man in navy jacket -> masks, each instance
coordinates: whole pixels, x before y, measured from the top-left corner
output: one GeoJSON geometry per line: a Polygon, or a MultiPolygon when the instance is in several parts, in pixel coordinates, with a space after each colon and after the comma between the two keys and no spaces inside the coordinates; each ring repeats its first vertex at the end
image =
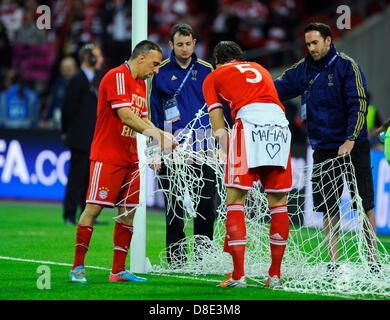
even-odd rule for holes
{"type": "MultiPolygon", "coordinates": [[[[148,90],[151,94],[149,103],[151,119],[155,126],[163,130],[171,130],[174,135],[184,129],[195,118],[199,110],[203,108],[207,115],[202,117],[200,121],[196,121],[192,129],[202,137],[207,137],[207,128],[211,134],[211,128],[203,95],[202,85],[205,78],[214,69],[210,64],[198,58],[194,52],[194,48],[196,41],[192,27],[186,24],[178,24],[172,27],[169,44],[172,50],[169,58],[161,63],[159,71],[148,84],[148,90]],[[167,107],[167,101],[175,101],[168,106],[179,112],[179,116],[167,117],[166,113],[167,107]]],[[[168,167],[163,162],[159,171],[160,177],[159,182],[163,190],[168,190],[164,195],[166,207],[166,233],[167,259],[170,267],[175,268],[183,266],[186,261],[186,246],[185,241],[183,204],[178,202],[176,198],[172,193],[175,183],[169,180],[172,175],[168,167]]],[[[216,193],[216,174],[209,166],[193,163],[194,173],[198,173],[204,182],[204,187],[197,191],[202,195],[196,210],[197,215],[194,219],[194,235],[207,236],[211,241],[213,238],[213,228],[215,217],[215,207],[214,200],[216,193]]],[[[199,251],[195,245],[196,256],[200,259],[199,251]]]]}
{"type": "MultiPolygon", "coordinates": [[[[368,247],[368,259],[371,263],[371,271],[377,273],[379,266],[376,262],[376,247],[375,234],[376,228],[374,208],[374,193],[366,119],[367,109],[366,82],[363,72],[357,63],[351,58],[343,53],[337,52],[333,40],[333,36],[329,26],[321,23],[311,23],[304,29],[305,41],[309,53],[306,57],[287,69],[274,81],[281,102],[301,95],[301,117],[306,120],[309,141],[314,151],[313,155],[314,165],[312,180],[313,188],[314,211],[323,212],[324,232],[328,239],[328,250],[331,263],[328,267],[329,272],[337,269],[338,251],[339,206],[343,183],[341,168],[329,168],[331,162],[326,163],[327,168],[322,167],[322,172],[329,169],[329,175],[318,174],[316,164],[341,156],[350,156],[355,169],[358,191],[370,223],[370,232],[366,232],[368,247]],[[329,197],[324,199],[320,192],[314,192],[321,189],[329,197]],[[329,196],[332,187],[336,191],[336,195],[329,196]]],[[[339,158],[334,162],[341,163],[343,158],[339,158]]]]}

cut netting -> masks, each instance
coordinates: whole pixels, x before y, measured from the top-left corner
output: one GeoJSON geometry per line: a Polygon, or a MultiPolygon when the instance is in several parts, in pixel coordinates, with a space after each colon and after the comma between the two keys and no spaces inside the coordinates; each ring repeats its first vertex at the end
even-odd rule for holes
{"type": "MultiPolygon", "coordinates": [[[[362,201],[356,191],[356,180],[353,166],[349,157],[339,157],[314,166],[306,165],[299,168],[293,167],[294,184],[299,187],[293,189],[287,196],[287,201],[290,223],[290,232],[281,270],[283,283],[282,290],[326,294],[390,296],[390,256],[381,242],[371,229],[370,224],[362,206],[362,201]],[[322,224],[322,213],[313,209],[313,194],[319,193],[326,199],[333,199],[334,193],[338,191],[338,178],[344,181],[343,195],[340,202],[323,201],[327,210],[339,212],[339,257],[339,267],[329,272],[328,240],[325,236],[322,224]],[[367,241],[370,237],[376,241],[377,250],[376,255],[379,265],[372,265],[369,260],[370,246],[367,241]],[[316,175],[329,176],[329,186],[314,182],[316,175]],[[341,174],[335,175],[335,170],[341,174]]],[[[183,219],[188,223],[197,214],[194,210],[201,199],[200,190],[205,182],[200,172],[194,172],[198,168],[190,165],[191,161],[210,166],[217,174],[217,189],[220,200],[217,210],[217,217],[214,227],[214,237],[212,241],[206,237],[196,236],[187,236],[180,250],[187,250],[186,264],[180,266],[179,260],[175,269],[171,269],[166,260],[167,247],[160,254],[160,264],[153,266],[153,272],[164,273],[188,273],[192,275],[225,274],[233,270],[232,257],[223,251],[225,235],[226,205],[226,190],[224,184],[224,168],[215,149],[218,145],[210,133],[210,128],[200,124],[205,122],[204,117],[209,117],[204,107],[197,116],[177,138],[181,143],[170,155],[162,155],[167,167],[171,168],[168,179],[176,186],[170,190],[156,190],[170,193],[187,212],[183,219]],[[195,131],[203,130],[202,139],[206,139],[208,144],[207,149],[195,147],[203,145],[203,141],[197,140],[195,131]]],[[[266,196],[260,184],[255,184],[248,194],[245,206],[247,237],[245,259],[245,271],[247,278],[264,284],[271,261],[269,237],[270,218],[266,196]]],[[[161,179],[157,171],[154,178],[161,179]]],[[[145,163],[139,167],[149,165],[145,163]]],[[[167,207],[173,205],[168,202],[167,207]]]]}

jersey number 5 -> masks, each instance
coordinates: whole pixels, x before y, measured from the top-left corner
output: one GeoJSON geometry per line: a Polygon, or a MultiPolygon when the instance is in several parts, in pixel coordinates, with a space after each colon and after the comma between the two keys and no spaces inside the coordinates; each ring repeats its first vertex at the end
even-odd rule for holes
{"type": "Polygon", "coordinates": [[[260,72],[256,69],[250,66],[252,65],[248,64],[236,64],[238,65],[234,65],[241,73],[245,73],[245,72],[249,71],[254,73],[256,77],[254,78],[246,78],[246,81],[250,83],[257,83],[261,81],[262,80],[262,76],[260,72]]]}

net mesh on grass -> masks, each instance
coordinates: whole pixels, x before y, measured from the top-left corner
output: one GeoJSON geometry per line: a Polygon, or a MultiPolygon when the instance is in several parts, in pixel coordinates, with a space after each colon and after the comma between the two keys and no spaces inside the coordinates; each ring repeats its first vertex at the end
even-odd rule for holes
{"type": "MultiPolygon", "coordinates": [[[[290,232],[282,265],[283,290],[311,293],[354,295],[369,295],[390,297],[390,257],[384,246],[371,229],[370,224],[362,206],[362,201],[356,191],[356,181],[353,166],[349,157],[339,157],[314,166],[308,165],[293,168],[294,188],[288,195],[287,202],[290,221],[290,232]],[[328,210],[336,210],[339,214],[339,222],[331,229],[339,228],[338,254],[339,268],[329,270],[328,242],[331,240],[332,232],[325,238],[322,220],[322,214],[313,209],[313,197],[314,193],[322,193],[322,197],[329,200],[324,203],[328,210]],[[343,195],[340,203],[328,201],[333,197],[340,179],[344,181],[343,195]],[[370,263],[369,258],[373,253],[371,251],[373,239],[377,248],[376,259],[380,264],[380,268],[370,263]],[[311,184],[316,175],[329,176],[330,187],[325,187],[324,182],[311,184]],[[328,194],[323,193],[328,189],[328,194]]],[[[231,255],[223,252],[225,235],[226,205],[226,190],[223,184],[224,170],[213,147],[217,145],[211,134],[201,135],[203,140],[206,135],[210,147],[205,151],[197,151],[194,145],[203,143],[196,139],[195,129],[203,128],[205,133],[211,129],[199,124],[205,122],[203,117],[208,117],[204,110],[200,110],[197,116],[177,138],[182,143],[169,155],[163,155],[166,165],[172,169],[168,178],[176,186],[170,190],[155,190],[169,193],[178,200],[176,204],[182,206],[188,213],[183,217],[176,217],[184,220],[185,224],[190,222],[197,213],[193,212],[201,198],[199,191],[204,182],[200,172],[193,172],[197,169],[190,165],[190,161],[210,166],[216,173],[218,195],[221,200],[217,209],[217,217],[214,228],[214,237],[212,241],[206,237],[189,235],[183,242],[183,247],[177,250],[187,250],[187,259],[185,265],[177,268],[181,261],[177,262],[175,269],[171,269],[166,260],[167,247],[160,254],[160,264],[153,267],[153,272],[170,273],[188,273],[192,275],[225,274],[233,270],[231,255]]],[[[264,284],[271,261],[269,239],[270,218],[267,199],[260,184],[255,184],[248,194],[245,206],[247,237],[245,259],[245,270],[247,278],[264,284]]],[[[155,173],[156,179],[162,179],[161,175],[155,173]]],[[[173,206],[168,200],[167,207],[173,206]]]]}

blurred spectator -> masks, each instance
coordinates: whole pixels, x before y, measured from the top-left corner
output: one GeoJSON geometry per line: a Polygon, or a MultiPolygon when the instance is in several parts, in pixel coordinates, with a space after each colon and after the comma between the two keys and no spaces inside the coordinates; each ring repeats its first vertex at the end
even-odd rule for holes
{"type": "Polygon", "coordinates": [[[183,0],[167,0],[163,1],[159,0],[150,0],[150,6],[152,6],[154,13],[154,18],[157,23],[157,32],[167,33],[169,34],[171,27],[177,23],[183,22],[183,18],[184,19],[193,13],[191,10],[191,1],[183,0]]]}
{"type": "MultiPolygon", "coordinates": [[[[77,52],[85,43],[99,42],[106,58],[104,69],[114,67],[122,63],[124,56],[130,55],[132,33],[132,0],[0,0],[0,73],[3,77],[12,73],[8,68],[12,68],[18,73],[22,74],[29,87],[39,94],[39,100],[45,110],[44,120],[54,119],[51,113],[55,108],[51,105],[58,89],[56,80],[59,75],[60,64],[64,57],[72,56],[78,61],[77,52]],[[36,29],[37,7],[42,4],[49,5],[51,12],[51,30],[36,29]]],[[[260,59],[261,64],[273,68],[291,64],[296,58],[296,53],[291,44],[297,37],[297,26],[311,15],[318,15],[329,20],[336,15],[336,10],[327,10],[338,5],[339,1],[272,0],[148,0],[148,37],[163,46],[163,57],[168,57],[170,50],[168,45],[170,28],[175,24],[181,22],[192,25],[197,39],[196,53],[198,57],[209,61],[211,57],[209,50],[222,40],[233,40],[246,50],[250,60],[260,59]]],[[[350,3],[353,12],[363,17],[379,12],[385,7],[389,0],[373,1],[361,1],[350,3]]],[[[342,35],[335,33],[337,37],[342,35]]]]}
{"type": "Polygon", "coordinates": [[[294,27],[298,25],[299,19],[299,11],[296,5],[294,0],[272,0],[270,3],[270,12],[269,21],[268,36],[269,40],[267,41],[268,46],[273,48],[275,47],[279,47],[288,40],[294,40],[294,27]]]}
{"type": "Polygon", "coordinates": [[[19,30],[17,31],[16,36],[15,42],[21,44],[25,44],[32,45],[46,43],[47,41],[47,36],[45,31],[37,28],[36,23],[36,16],[35,11],[31,10],[26,10],[24,14],[24,20],[23,24],[19,30]]]}
{"type": "MultiPolygon", "coordinates": [[[[197,46],[195,47],[196,53],[199,58],[204,59],[207,57],[207,45],[202,36],[202,27],[206,24],[205,20],[206,14],[200,11],[201,6],[205,7],[204,0],[200,1],[178,0],[167,0],[163,1],[159,0],[149,0],[149,8],[148,10],[150,23],[149,24],[149,39],[159,43],[163,50],[163,57],[169,57],[171,50],[168,44],[170,40],[170,29],[177,23],[185,23],[191,25],[195,33],[197,41],[197,46]]],[[[206,27],[206,36],[210,35],[209,34],[210,21],[207,21],[208,27],[206,27]]],[[[208,2],[212,2],[215,0],[211,0],[208,2]]]]}
{"type": "MultiPolygon", "coordinates": [[[[37,8],[39,4],[37,0],[26,0],[24,1],[23,2],[23,7],[25,11],[25,12],[29,11],[34,13],[37,17],[39,16],[37,12],[37,8]]],[[[38,1],[41,2],[46,2],[44,1],[38,1]]]]}
{"type": "Polygon", "coordinates": [[[11,67],[12,61],[12,49],[6,30],[4,24],[0,23],[0,72],[10,67],[11,67]]]}
{"type": "Polygon", "coordinates": [[[36,127],[38,123],[39,110],[38,103],[38,94],[25,86],[26,83],[22,75],[16,74],[14,78],[14,84],[7,90],[0,93],[0,98],[1,126],[6,128],[25,129],[36,127]]]}
{"type": "Polygon", "coordinates": [[[13,43],[15,39],[17,31],[21,28],[23,21],[23,9],[19,5],[16,0],[1,0],[0,7],[0,22],[3,23],[7,31],[10,42],[13,43]]]}
{"type": "Polygon", "coordinates": [[[68,32],[67,31],[64,52],[65,55],[72,55],[76,53],[78,49],[81,45],[83,41],[82,36],[84,33],[85,18],[84,13],[84,4],[83,0],[74,0],[72,3],[71,19],[68,32]]]}
{"type": "Polygon", "coordinates": [[[265,29],[268,21],[269,11],[268,7],[260,1],[254,0],[240,0],[233,3],[231,7],[230,14],[238,19],[238,40],[242,48],[245,49],[260,47],[264,47],[266,38],[265,33],[265,29]]]}
{"type": "Polygon", "coordinates": [[[24,79],[27,81],[27,85],[39,94],[42,94],[45,88],[53,65],[54,55],[53,46],[48,40],[46,30],[40,29],[36,26],[37,12],[37,2],[34,0],[29,0],[25,2],[24,11],[24,17],[22,26],[18,29],[13,46],[13,67],[18,73],[23,74],[24,79]]]}
{"type": "Polygon", "coordinates": [[[72,55],[76,57],[79,49],[83,44],[97,41],[102,36],[102,27],[98,18],[97,20],[97,15],[104,1],[102,0],[53,0],[52,8],[53,22],[53,32],[50,33],[50,37],[53,41],[56,55],[57,62],[61,60],[64,56],[68,56],[72,55]]]}
{"type": "Polygon", "coordinates": [[[232,0],[219,0],[219,3],[216,17],[212,25],[211,31],[212,33],[212,37],[210,45],[210,48],[214,48],[217,43],[224,40],[229,40],[233,41],[238,42],[236,35],[237,23],[234,23],[235,19],[232,22],[230,13],[231,11],[232,0]]]}
{"type": "Polygon", "coordinates": [[[377,138],[376,131],[382,124],[382,120],[380,115],[379,112],[376,107],[372,102],[371,94],[368,90],[366,93],[368,103],[366,119],[367,125],[368,137],[370,145],[370,148],[382,150],[383,149],[383,145],[381,141],[377,138]]]}
{"type": "Polygon", "coordinates": [[[286,43],[294,40],[296,31],[294,31],[299,21],[299,11],[294,0],[271,0],[270,5],[270,13],[268,25],[268,32],[266,46],[270,53],[269,66],[274,67],[292,63],[294,58],[291,52],[280,51],[286,43]]]}
{"type": "Polygon", "coordinates": [[[107,68],[112,68],[118,66],[123,63],[125,57],[129,57],[131,53],[131,20],[131,0],[110,0],[105,2],[98,15],[102,29],[103,34],[101,39],[103,52],[107,60],[107,68]]]}
{"type": "Polygon", "coordinates": [[[50,93],[48,104],[48,108],[43,118],[43,122],[42,127],[48,128],[52,128],[61,129],[61,110],[65,94],[65,89],[68,82],[70,78],[74,75],[77,70],[77,65],[76,60],[72,57],[66,57],[61,61],[60,68],[60,74],[55,81],[50,93]]]}
{"type": "Polygon", "coordinates": [[[53,41],[54,50],[56,57],[63,55],[64,51],[66,37],[70,28],[71,23],[72,7],[72,0],[53,0],[51,4],[51,13],[52,17],[51,26],[52,28],[49,32],[49,41],[53,41]]]}
{"type": "Polygon", "coordinates": [[[0,92],[6,91],[7,90],[11,88],[14,79],[15,73],[14,69],[10,68],[5,68],[7,69],[3,69],[0,73],[0,81],[1,79],[0,88],[0,92]]]}
{"type": "Polygon", "coordinates": [[[81,208],[81,212],[84,210],[89,180],[89,162],[90,149],[95,128],[97,113],[98,84],[96,82],[96,73],[101,67],[104,59],[100,47],[93,44],[85,44],[79,51],[79,60],[81,63],[80,69],[74,74],[66,86],[64,99],[62,105],[62,115],[61,119],[62,127],[62,137],[64,144],[71,150],[71,156],[64,202],[63,203],[63,215],[65,223],[69,225],[74,225],[76,221],[77,208],[81,208]]]}
{"type": "Polygon", "coordinates": [[[293,30],[297,25],[299,21],[300,15],[299,9],[296,5],[295,0],[270,0],[270,10],[269,21],[270,27],[277,26],[283,29],[287,35],[285,39],[293,40],[293,30]]]}

